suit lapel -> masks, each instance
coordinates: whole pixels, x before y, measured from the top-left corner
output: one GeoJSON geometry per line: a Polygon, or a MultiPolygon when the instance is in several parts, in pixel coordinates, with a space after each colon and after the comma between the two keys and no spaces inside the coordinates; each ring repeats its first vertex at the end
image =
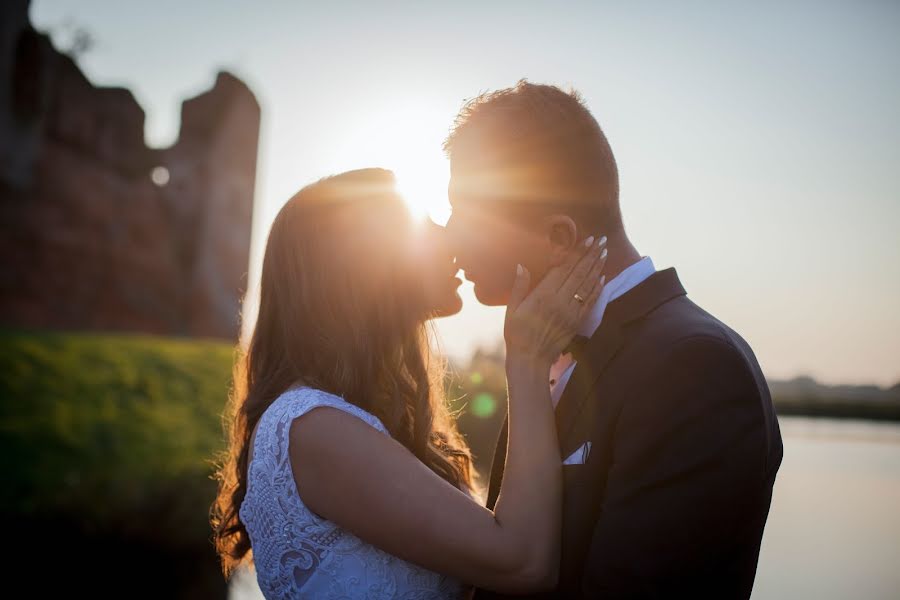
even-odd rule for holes
{"type": "Polygon", "coordinates": [[[624,343],[624,337],[621,324],[610,319],[603,321],[595,334],[581,351],[575,354],[577,363],[559,401],[555,413],[561,456],[564,459],[579,446],[581,441],[569,439],[569,434],[574,426],[593,385],[624,343]]]}
{"type": "Polygon", "coordinates": [[[598,329],[586,344],[575,354],[576,366],[556,409],[556,421],[561,455],[563,459],[579,447],[584,440],[570,439],[570,435],[597,379],[601,376],[626,341],[625,329],[628,324],[641,318],[663,303],[686,293],[681,285],[674,268],[670,268],[653,274],[643,282],[619,298],[609,304],[598,329]]]}
{"type": "MultiPolygon", "coordinates": [[[[577,364],[558,404],[555,414],[561,455],[563,459],[578,447],[583,440],[569,439],[569,435],[577,421],[593,386],[626,341],[625,328],[628,324],[643,317],[660,305],[676,297],[686,294],[673,267],[655,273],[639,285],[608,305],[600,326],[591,338],[575,355],[577,364]]],[[[508,438],[508,418],[506,418],[501,429],[492,464],[487,502],[487,508],[493,509],[498,495],[503,476],[508,438]]]]}

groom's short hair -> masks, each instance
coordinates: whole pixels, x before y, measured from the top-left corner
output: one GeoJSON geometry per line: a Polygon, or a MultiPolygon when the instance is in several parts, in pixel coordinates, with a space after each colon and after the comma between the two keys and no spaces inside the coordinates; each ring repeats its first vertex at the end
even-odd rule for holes
{"type": "Polygon", "coordinates": [[[530,83],[523,79],[513,87],[482,94],[464,104],[444,145],[445,152],[454,164],[466,165],[468,156],[478,155],[478,169],[495,173],[479,181],[504,181],[492,190],[479,190],[481,196],[529,203],[535,208],[565,212],[589,231],[607,231],[622,225],[618,197],[618,175],[615,159],[605,135],[578,92],[572,90],[567,92],[555,86],[530,83]]]}

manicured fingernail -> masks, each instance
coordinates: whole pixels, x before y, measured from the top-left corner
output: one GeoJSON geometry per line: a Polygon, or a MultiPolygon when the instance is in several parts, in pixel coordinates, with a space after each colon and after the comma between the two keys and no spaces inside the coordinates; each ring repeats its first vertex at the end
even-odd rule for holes
{"type": "Polygon", "coordinates": [[[598,246],[604,246],[607,242],[607,238],[606,236],[602,236],[598,242],[598,246]]]}
{"type": "Polygon", "coordinates": [[[594,240],[594,236],[590,236],[585,240],[584,245],[586,247],[590,247],[594,240]]]}
{"type": "Polygon", "coordinates": [[[605,285],[606,277],[604,274],[600,279],[600,284],[601,286],[605,285]]]}
{"type": "Polygon", "coordinates": [[[521,264],[517,264],[517,276],[522,276],[523,274],[523,268],[521,264]]]}
{"type": "Polygon", "coordinates": [[[601,259],[606,258],[607,254],[608,253],[606,248],[604,248],[601,253],[600,256],[601,259]]]}

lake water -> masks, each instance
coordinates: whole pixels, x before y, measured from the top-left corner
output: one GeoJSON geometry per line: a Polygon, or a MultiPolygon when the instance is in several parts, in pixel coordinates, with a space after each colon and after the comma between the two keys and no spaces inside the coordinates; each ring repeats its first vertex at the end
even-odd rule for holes
{"type": "Polygon", "coordinates": [[[763,541],[753,598],[762,600],[787,598],[900,600],[900,425],[784,417],[780,420],[786,454],[776,481],[772,505],[763,541]]]}
{"type": "MultiPolygon", "coordinates": [[[[830,600],[858,599],[873,600],[900,600],[900,425],[788,417],[780,419],[785,448],[785,456],[776,482],[771,510],[763,541],[753,600],[805,599],[830,600]]],[[[246,574],[235,581],[231,595],[232,600],[248,600],[262,598],[252,575],[246,574]]]]}

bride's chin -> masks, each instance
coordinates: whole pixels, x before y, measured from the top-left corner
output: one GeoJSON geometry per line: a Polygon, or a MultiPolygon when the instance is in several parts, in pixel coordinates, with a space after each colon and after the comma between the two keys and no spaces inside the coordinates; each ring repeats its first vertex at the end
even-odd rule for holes
{"type": "Polygon", "coordinates": [[[461,298],[457,292],[453,291],[447,298],[443,299],[439,304],[432,312],[434,318],[439,318],[451,316],[459,313],[462,309],[463,303],[461,298]]]}

